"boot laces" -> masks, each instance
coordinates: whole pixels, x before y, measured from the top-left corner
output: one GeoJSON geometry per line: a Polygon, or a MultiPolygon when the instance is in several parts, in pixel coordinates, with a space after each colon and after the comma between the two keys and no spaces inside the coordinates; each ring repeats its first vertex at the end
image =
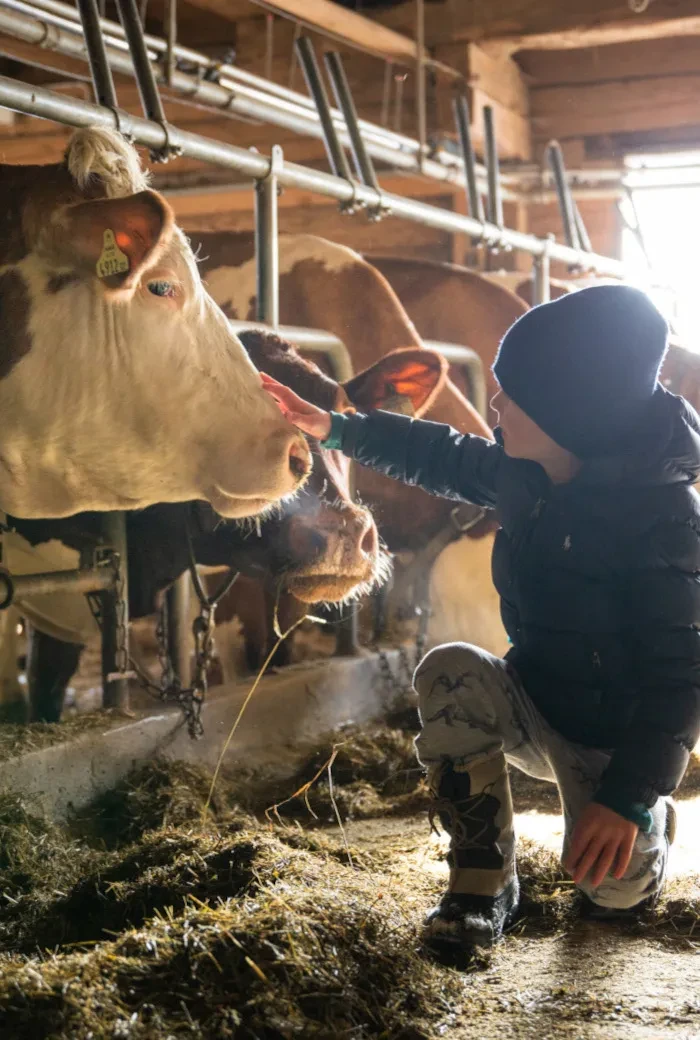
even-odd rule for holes
{"type": "Polygon", "coordinates": [[[487,793],[484,792],[456,802],[450,798],[435,797],[428,814],[431,832],[441,833],[435,823],[435,819],[443,814],[449,819],[447,825],[441,820],[446,831],[451,836],[453,848],[462,850],[471,849],[490,850],[493,842],[487,838],[489,822],[479,817],[478,810],[487,793]]]}

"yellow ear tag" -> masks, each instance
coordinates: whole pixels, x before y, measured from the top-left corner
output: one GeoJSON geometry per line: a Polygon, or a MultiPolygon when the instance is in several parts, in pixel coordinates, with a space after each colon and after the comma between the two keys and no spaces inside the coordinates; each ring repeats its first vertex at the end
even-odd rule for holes
{"type": "Polygon", "coordinates": [[[103,236],[103,248],[96,265],[97,277],[104,278],[128,272],[130,267],[129,258],[118,248],[114,233],[111,229],[105,229],[103,236]]]}

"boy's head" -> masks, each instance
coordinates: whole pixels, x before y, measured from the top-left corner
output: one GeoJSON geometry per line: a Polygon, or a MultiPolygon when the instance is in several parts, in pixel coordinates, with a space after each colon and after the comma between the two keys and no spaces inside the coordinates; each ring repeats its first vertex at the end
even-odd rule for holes
{"type": "Polygon", "coordinates": [[[624,285],[599,285],[579,291],[531,309],[514,324],[504,337],[492,369],[503,391],[494,405],[501,414],[505,450],[511,455],[540,461],[552,443],[581,459],[616,453],[641,419],[645,408],[654,394],[667,343],[668,326],[646,294],[624,285]]]}

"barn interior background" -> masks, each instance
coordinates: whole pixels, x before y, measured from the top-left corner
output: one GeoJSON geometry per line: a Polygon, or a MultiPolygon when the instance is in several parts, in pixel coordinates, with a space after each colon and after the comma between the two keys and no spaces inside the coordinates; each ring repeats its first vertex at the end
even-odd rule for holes
{"type": "MultiPolygon", "coordinates": [[[[250,701],[246,661],[235,647],[236,669],[211,673],[202,741],[192,742],[176,708],[149,705],[123,656],[123,583],[107,605],[106,639],[94,638],[60,725],[7,726],[0,738],[0,783],[9,793],[0,820],[0,885],[9,910],[0,937],[8,984],[0,993],[0,1019],[11,1036],[131,1035],[426,1037],[441,1035],[512,1036],[689,1036],[699,1010],[695,994],[696,850],[690,837],[677,848],[674,889],[640,944],[623,947],[620,932],[603,940],[619,971],[606,981],[579,957],[586,929],[566,917],[572,903],[553,854],[559,838],[551,795],[535,784],[516,787],[525,837],[526,923],[476,982],[425,965],[414,950],[415,914],[439,887],[441,845],[424,841],[423,796],[409,741],[415,712],[405,692],[414,654],[470,619],[493,610],[482,564],[455,580],[456,538],[438,540],[431,575],[410,570],[421,550],[413,544],[395,560],[404,600],[383,628],[367,599],[295,632],[295,663],[265,678],[250,701]],[[345,831],[264,828],[250,816],[313,782],[311,800],[323,826],[344,819],[345,831]],[[243,705],[213,814],[202,817],[212,771],[243,705]],[[101,704],[100,648],[110,717],[84,712],[101,704]],[[184,963],[189,928],[197,934],[198,964],[184,963]],[[148,951],[161,944],[165,967],[156,982],[148,951]],[[51,960],[22,960],[35,946],[59,948],[51,960]],[[76,838],[75,810],[91,821],[76,838]],[[284,862],[288,897],[276,888],[284,862]],[[129,697],[137,718],[124,723],[129,697]]],[[[327,299],[328,321],[284,321],[286,258],[280,279],[277,235],[318,236],[362,253],[462,265],[502,279],[530,302],[546,299],[552,287],[597,276],[624,276],[649,290],[672,322],[677,346],[674,389],[697,393],[697,293],[694,279],[700,166],[700,16],[691,0],[588,1],[428,0],[378,4],[312,0],[144,0],[137,4],[0,0],[0,160],[26,164],[60,161],[73,127],[101,120],[130,134],[186,231],[255,234],[257,303],[236,319],[278,326],[340,380],[353,374],[353,359],[327,299]]],[[[446,356],[478,412],[487,420],[487,334],[439,335],[418,323],[418,333],[446,356]]],[[[187,574],[170,594],[161,627],[169,631],[173,675],[190,685],[191,613],[199,608],[187,574]]],[[[152,618],[132,638],[132,652],[157,685],[161,663],[152,618]]],[[[682,827],[692,835],[696,813],[692,771],[681,807],[682,827]]],[[[124,556],[124,520],[109,519],[107,541],[124,556]]],[[[10,706],[26,701],[26,675],[3,691],[10,706]]],[[[303,828],[316,825],[302,805],[303,828]]]]}

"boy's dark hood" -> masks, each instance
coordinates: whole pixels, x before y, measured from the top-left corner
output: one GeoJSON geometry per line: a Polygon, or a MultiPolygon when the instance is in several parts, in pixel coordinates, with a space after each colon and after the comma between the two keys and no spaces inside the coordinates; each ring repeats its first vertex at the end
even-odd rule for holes
{"type": "Polygon", "coordinates": [[[619,451],[613,455],[586,460],[575,483],[612,484],[630,486],[661,486],[676,483],[695,483],[700,475],[700,416],[686,400],[667,391],[662,385],[658,384],[657,389],[646,408],[643,420],[619,451]]]}

